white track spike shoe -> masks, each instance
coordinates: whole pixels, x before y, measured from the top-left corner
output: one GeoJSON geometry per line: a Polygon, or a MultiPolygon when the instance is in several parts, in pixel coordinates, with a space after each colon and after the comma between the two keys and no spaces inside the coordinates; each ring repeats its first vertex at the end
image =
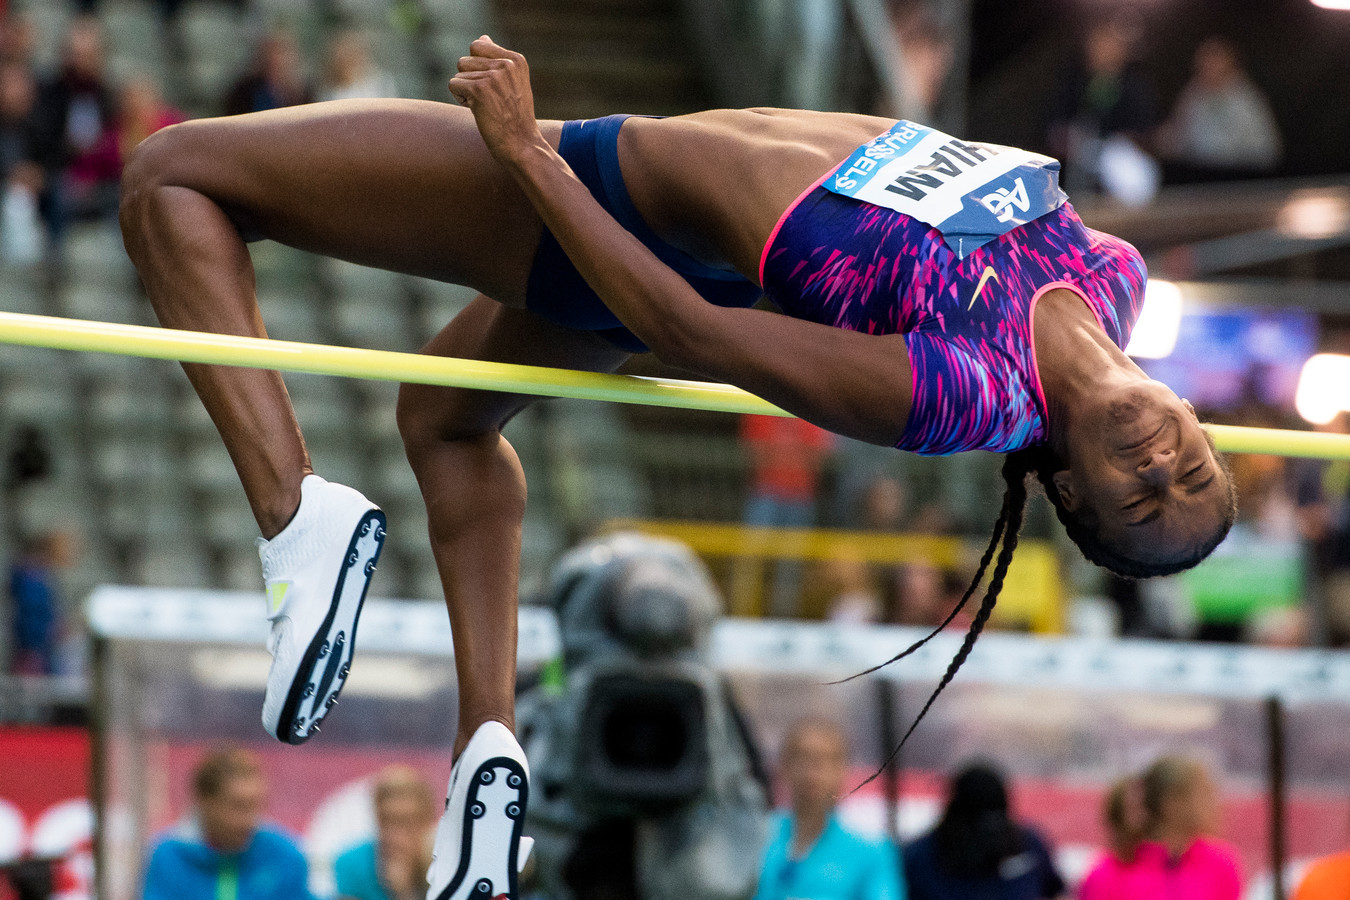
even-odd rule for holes
{"type": "Polygon", "coordinates": [[[356,490],[309,474],[302,482],[302,500],[293,520],[272,541],[258,540],[272,629],[267,646],[273,657],[262,713],[263,726],[279,741],[299,745],[318,732],[321,721],[335,704],[348,675],[353,653],[357,622],[386,534],[385,514],[356,490]]]}
{"type": "Polygon", "coordinates": [[[519,900],[518,875],[527,860],[533,841],[521,835],[529,791],[529,768],[524,754],[511,731],[499,722],[489,721],[480,726],[453,767],[444,815],[437,828],[432,865],[429,870],[427,900],[519,900]]]}

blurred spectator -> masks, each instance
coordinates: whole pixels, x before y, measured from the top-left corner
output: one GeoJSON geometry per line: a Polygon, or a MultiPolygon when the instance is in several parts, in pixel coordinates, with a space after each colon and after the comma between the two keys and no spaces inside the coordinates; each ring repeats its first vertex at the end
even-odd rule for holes
{"type": "Polygon", "coordinates": [[[60,65],[56,73],[40,85],[36,107],[39,139],[38,157],[44,168],[42,209],[54,246],[59,253],[65,231],[70,222],[84,211],[78,205],[83,198],[71,194],[68,169],[72,162],[92,150],[112,121],[112,95],[105,82],[103,34],[98,21],[87,16],[72,21],[65,37],[60,65]]]}
{"type": "Polygon", "coordinates": [[[1212,37],[1202,41],[1195,52],[1193,75],[1182,91],[1167,122],[1161,128],[1157,142],[1164,156],[1179,165],[1167,174],[1176,180],[1195,181],[1269,173],[1279,162],[1282,152],[1280,135],[1268,101],[1243,68],[1236,47],[1227,39],[1212,37]]]}
{"type": "Polygon", "coordinates": [[[1081,53],[1059,77],[1060,92],[1053,104],[1047,144],[1064,165],[1064,186],[1069,193],[1103,191],[1134,205],[1149,200],[1157,187],[1156,165],[1146,153],[1147,140],[1157,123],[1152,83],[1135,55],[1141,29],[1136,19],[1124,13],[1100,19],[1088,28],[1081,53]]]}
{"type": "Polygon", "coordinates": [[[32,72],[25,64],[0,60],[0,183],[3,187],[3,197],[0,201],[0,256],[8,263],[23,264],[35,262],[41,257],[42,239],[37,201],[43,182],[43,173],[38,161],[40,143],[36,113],[37,84],[32,72]]]}
{"type": "Polygon", "coordinates": [[[374,784],[373,795],[377,832],[374,840],[357,846],[338,856],[334,864],[338,896],[344,900],[421,900],[427,890],[426,873],[430,865],[433,834],[438,812],[436,799],[432,789],[415,770],[407,766],[390,766],[380,773],[374,784]]]}
{"type": "MultiPolygon", "coordinates": [[[[863,530],[935,534],[949,533],[954,526],[950,497],[940,495],[917,505],[908,486],[922,480],[927,473],[920,471],[909,473],[904,477],[893,473],[879,474],[867,483],[862,491],[858,517],[860,526],[863,530]]],[[[906,468],[911,468],[912,460],[906,460],[906,468]]],[[[941,462],[952,462],[951,458],[943,458],[941,462]]]]}
{"type": "MultiPolygon", "coordinates": [[[[749,526],[803,528],[815,525],[817,498],[823,468],[834,444],[829,433],[798,418],[748,415],[741,418],[741,437],[751,463],[751,488],[744,514],[745,523],[749,526]]],[[[802,579],[802,566],[799,561],[781,561],[775,568],[768,610],[771,615],[785,617],[797,613],[802,579]]],[[[746,565],[737,578],[744,581],[746,565]]]]}
{"type": "Polygon", "coordinates": [[[377,66],[371,55],[365,39],[358,30],[346,30],[335,35],[328,45],[324,73],[324,79],[319,99],[324,100],[394,97],[398,96],[397,88],[392,77],[377,66]]]}
{"type": "Polygon", "coordinates": [[[73,537],[66,532],[52,531],[27,541],[10,569],[9,590],[12,607],[11,621],[13,636],[12,668],[16,675],[51,675],[57,673],[57,653],[63,627],[63,610],[57,572],[73,563],[76,550],[73,537]]]}
{"type": "Polygon", "coordinates": [[[1242,892],[1240,868],[1236,851],[1213,836],[1221,824],[1218,789],[1206,766],[1198,760],[1185,756],[1173,755],[1159,758],[1142,775],[1143,800],[1149,839],[1139,847],[1139,865],[1150,871],[1154,887],[1147,892],[1131,894],[1132,900],[1147,900],[1184,897],[1188,900],[1238,900],[1242,892]]]}
{"type": "MultiPolygon", "coordinates": [[[[903,565],[893,570],[893,595],[890,599],[889,623],[932,628],[943,622],[960,600],[969,584],[970,577],[922,562],[903,565]]],[[[963,610],[950,627],[966,630],[972,619],[972,614],[963,610]]]]}
{"type": "Polygon", "coordinates": [[[43,481],[51,475],[53,467],[51,452],[47,437],[40,428],[30,425],[18,427],[13,437],[13,442],[6,463],[4,488],[8,499],[12,504],[15,493],[30,483],[43,481]]]}
{"type": "Polygon", "coordinates": [[[1308,612],[1304,606],[1290,606],[1272,607],[1255,611],[1246,624],[1245,641],[1254,645],[1276,648],[1295,648],[1307,646],[1310,642],[1310,632],[1308,612]]]}
{"type": "Polygon", "coordinates": [[[912,900],[1050,900],[1066,895],[1066,886],[1054,865],[1048,844],[1035,830],[1011,819],[1006,787],[1002,775],[990,765],[979,763],[964,767],[950,782],[946,808],[934,830],[904,847],[904,872],[912,900]]]}
{"type": "Polygon", "coordinates": [[[779,771],[787,790],[790,807],[771,824],[756,900],[788,900],[793,897],[820,900],[900,900],[906,896],[897,868],[899,856],[888,842],[871,842],[846,830],[835,814],[835,806],[846,779],[848,750],[843,731],[834,723],[818,720],[801,720],[793,726],[784,743],[779,771]]]}
{"type": "Polygon", "coordinates": [[[149,76],[140,76],[129,79],[118,92],[116,141],[119,167],[134,148],[149,135],[160,129],[185,120],[185,115],[167,103],[157,82],[149,76]]]}
{"type": "Polygon", "coordinates": [[[1292,900],[1350,900],[1350,848],[1342,852],[1318,859],[1308,868],[1292,896],[1292,900]]]}
{"type": "Polygon", "coordinates": [[[905,530],[909,501],[908,491],[901,479],[892,475],[879,475],[867,485],[863,492],[861,504],[861,526],[864,530],[875,531],[892,531],[896,532],[905,530]]]}
{"type": "MultiPolygon", "coordinates": [[[[1315,582],[1312,587],[1320,614],[1311,626],[1331,646],[1350,645],[1350,461],[1299,460],[1294,463],[1295,496],[1300,532],[1308,546],[1315,582]]],[[[1325,430],[1346,434],[1347,417],[1343,414],[1325,430]]]]}
{"type": "Polygon", "coordinates": [[[888,5],[893,38],[899,50],[899,64],[895,73],[898,79],[895,92],[902,101],[902,109],[882,112],[888,115],[907,118],[927,124],[938,124],[940,101],[952,67],[954,49],[951,36],[938,20],[925,0],[889,0],[888,5]]]}
{"type": "Polygon", "coordinates": [[[259,900],[310,900],[306,858],[290,837],[260,824],[268,791],[259,761],[251,752],[237,748],[214,751],[196,769],[193,782],[196,814],[161,838],[153,849],[145,873],[143,900],[220,900],[224,898],[259,900]]]}
{"type": "Polygon", "coordinates": [[[1136,777],[1119,780],[1108,793],[1104,807],[1104,819],[1109,839],[1109,851],[1089,871],[1078,892],[1078,900],[1145,900],[1156,886],[1154,874],[1141,858],[1139,850],[1147,836],[1147,817],[1144,806],[1142,781],[1136,777]]]}
{"type": "Polygon", "coordinates": [[[87,215],[100,214],[110,216],[116,211],[121,174],[125,161],[137,144],[157,130],[184,120],[185,116],[165,102],[157,82],[146,76],[137,76],[128,80],[117,93],[115,118],[90,150],[72,161],[69,171],[69,190],[77,208],[84,210],[87,215]]]}
{"type": "Polygon", "coordinates": [[[828,619],[835,622],[859,624],[874,623],[880,619],[881,603],[872,581],[868,566],[859,558],[846,556],[833,556],[821,566],[821,578],[825,583],[828,600],[826,608],[828,619]]]}
{"type": "Polygon", "coordinates": [[[231,87],[224,100],[224,114],[235,115],[313,102],[314,95],[303,71],[300,52],[293,36],[284,30],[274,30],[262,39],[252,65],[231,87]]]}
{"type": "Polygon", "coordinates": [[[0,63],[15,63],[33,72],[37,32],[32,19],[24,13],[9,10],[0,19],[0,63]]]}

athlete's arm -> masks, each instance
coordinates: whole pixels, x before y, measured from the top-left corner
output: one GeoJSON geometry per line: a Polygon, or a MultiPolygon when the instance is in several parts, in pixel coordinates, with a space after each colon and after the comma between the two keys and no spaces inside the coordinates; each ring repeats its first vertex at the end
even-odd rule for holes
{"type": "Polygon", "coordinates": [[[482,136],[497,160],[510,170],[577,269],[609,307],[664,362],[738,385],[830,431],[876,443],[894,445],[905,428],[911,401],[910,368],[902,336],[871,336],[807,322],[760,310],[718,307],[707,302],[608,214],[538,132],[524,57],[483,38],[474,42],[450,84],[451,92],[473,111],[482,136]]]}

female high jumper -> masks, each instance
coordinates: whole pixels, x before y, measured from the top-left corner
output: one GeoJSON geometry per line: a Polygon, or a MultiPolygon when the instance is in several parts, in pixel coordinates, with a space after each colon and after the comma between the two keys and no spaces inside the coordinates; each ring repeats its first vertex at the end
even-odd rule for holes
{"type": "MultiPolygon", "coordinates": [[[[1140,308],[1146,276],[1140,255],[1124,241],[1085,228],[1058,187],[1055,161],[1012,148],[965,142],[919,125],[862,115],[769,109],[712,111],[671,118],[615,117],[573,122],[536,121],[526,60],[484,37],[473,42],[449,88],[464,106],[405,100],[344,101],[175,125],[144,141],[126,169],[121,215],[125,241],[163,326],[264,337],[247,242],[264,238],[355,263],[471,286],[482,293],[424,348],[432,355],[611,372],[632,353],[650,349],[662,362],[740,386],[824,428],[853,438],[931,455],[978,449],[1007,452],[1005,502],[969,598],[998,550],[993,573],[970,633],[942,683],[950,681],[989,615],[1015,547],[1030,473],[1036,473],[1071,537],[1091,561],[1135,578],[1178,571],[1202,560],[1227,532],[1235,512],[1232,482],[1188,403],[1143,373],[1122,351],[1140,308]],[[784,314],[751,308],[763,292],[784,314]]],[[[526,490],[522,468],[500,429],[531,396],[405,384],[397,404],[398,426],[428,509],[430,537],[451,618],[460,698],[454,769],[427,897],[516,896],[516,866],[529,850],[520,832],[529,768],[512,734],[518,563],[526,490]]],[[[264,724],[277,739],[298,744],[317,731],[348,673],[359,610],[385,534],[383,513],[357,491],[316,477],[278,372],[187,364],[187,373],[224,439],[257,519],[272,631],[264,724]]]]}

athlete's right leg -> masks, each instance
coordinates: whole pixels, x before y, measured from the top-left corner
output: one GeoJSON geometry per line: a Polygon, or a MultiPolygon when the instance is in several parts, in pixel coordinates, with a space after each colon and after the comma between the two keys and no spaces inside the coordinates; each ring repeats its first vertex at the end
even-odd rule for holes
{"type": "MultiPolygon", "coordinates": [[[[485,149],[468,111],[443,104],[387,101],[325,104],[242,117],[192,122],[164,130],[142,144],[125,174],[122,218],[127,250],[139,270],[160,320],[165,326],[265,337],[254,293],[253,272],[241,231],[366,264],[472,284],[520,302],[540,227],[532,208],[485,149]]],[[[252,369],[192,365],[184,366],[230,452],[266,542],[261,552],[270,605],[273,661],[262,718],[269,732],[296,744],[314,732],[346,679],[360,607],[383,540],[383,515],[356,491],[315,478],[280,375],[252,369]]]]}

